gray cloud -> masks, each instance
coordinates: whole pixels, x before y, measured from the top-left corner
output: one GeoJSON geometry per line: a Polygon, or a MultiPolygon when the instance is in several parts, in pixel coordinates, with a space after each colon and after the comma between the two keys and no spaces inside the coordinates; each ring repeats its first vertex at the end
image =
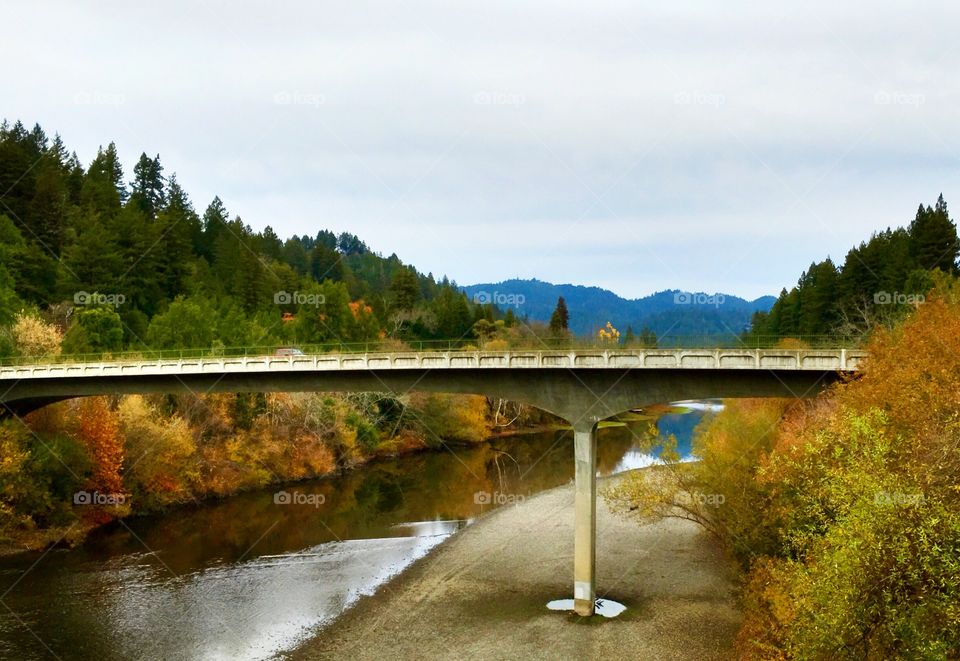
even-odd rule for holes
{"type": "Polygon", "coordinates": [[[100,144],[115,139],[129,165],[142,150],[160,154],[202,208],[215,193],[254,227],[272,226],[281,234],[348,229],[376,248],[465,283],[520,275],[606,286],[630,297],[669,287],[721,290],[752,296],[780,290],[814,259],[843,253],[875,229],[908,222],[919,201],[956,200],[959,140],[954,114],[959,84],[951,69],[960,48],[954,33],[960,8],[931,3],[812,3],[786,9],[767,3],[635,3],[608,0],[595,2],[490,2],[480,6],[427,2],[165,3],[137,8],[129,3],[24,3],[4,10],[10,29],[1,47],[11,67],[0,92],[4,113],[59,131],[87,162],[100,144]]]}

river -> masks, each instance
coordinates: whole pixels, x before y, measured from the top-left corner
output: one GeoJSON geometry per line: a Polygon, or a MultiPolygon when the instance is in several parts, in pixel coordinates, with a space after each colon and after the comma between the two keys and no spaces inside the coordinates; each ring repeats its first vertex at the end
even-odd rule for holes
{"type": "MultiPolygon", "coordinates": [[[[23,554],[0,559],[0,641],[0,659],[258,659],[276,657],[316,633],[364,594],[369,594],[446,538],[497,506],[509,506],[539,492],[573,480],[573,433],[553,431],[502,437],[488,443],[373,462],[339,476],[238,495],[224,500],[175,510],[161,516],[135,518],[94,532],[80,548],[23,554]]],[[[602,476],[648,465],[656,459],[638,447],[637,438],[648,427],[646,422],[601,428],[598,443],[598,471],[602,476]]],[[[695,402],[656,420],[661,436],[675,434],[681,456],[690,457],[693,428],[715,403],[695,402]]]]}

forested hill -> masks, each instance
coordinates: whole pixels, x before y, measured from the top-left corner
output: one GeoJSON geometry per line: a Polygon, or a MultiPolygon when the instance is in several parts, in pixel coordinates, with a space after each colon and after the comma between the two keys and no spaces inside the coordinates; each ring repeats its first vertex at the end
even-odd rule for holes
{"type": "Polygon", "coordinates": [[[956,276],[960,246],[956,227],[949,215],[946,202],[941,194],[934,206],[919,206],[914,219],[906,228],[886,229],[850,250],[841,265],[837,265],[829,258],[810,265],[793,288],[783,290],[769,313],[759,313],[753,319],[754,334],[778,337],[795,337],[827,334],[860,338],[878,325],[889,325],[922,302],[933,284],[936,270],[956,276]]]}
{"type": "Polygon", "coordinates": [[[373,254],[357,236],[321,230],[314,236],[279,237],[269,226],[257,232],[215,198],[199,212],[174,174],[167,171],[158,157],[140,156],[128,183],[115,143],[100,149],[87,168],[57,135],[50,139],[41,127],[3,121],[0,132],[0,355],[61,350],[66,353],[111,351],[148,346],[152,348],[271,345],[290,343],[350,342],[390,338],[467,338],[478,318],[494,319],[495,309],[472,304],[453,283],[418,272],[395,256],[373,254]],[[19,322],[17,334],[9,330],[19,322]]]}
{"type": "Polygon", "coordinates": [[[571,331],[579,335],[592,335],[608,321],[623,332],[630,327],[637,333],[646,327],[658,335],[728,335],[741,333],[747,329],[754,312],[768,310],[776,299],[771,295],[748,301],[732,295],[696,293],[668,290],[637,299],[625,299],[610,291],[601,288],[566,284],[554,284],[538,280],[513,279],[497,283],[486,283],[467,286],[463,288],[474,301],[491,301],[501,308],[514,307],[516,315],[543,322],[549,321],[559,297],[563,297],[569,311],[571,331]]]}

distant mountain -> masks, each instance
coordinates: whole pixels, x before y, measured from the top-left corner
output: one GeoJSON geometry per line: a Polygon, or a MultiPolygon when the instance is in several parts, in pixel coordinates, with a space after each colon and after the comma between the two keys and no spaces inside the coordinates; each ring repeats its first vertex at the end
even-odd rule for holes
{"type": "Polygon", "coordinates": [[[566,284],[554,284],[537,280],[512,279],[498,283],[483,283],[462,287],[468,297],[479,303],[494,303],[503,310],[512,307],[517,315],[533,321],[548,322],[559,297],[563,295],[570,314],[570,328],[576,335],[592,335],[609,320],[622,334],[631,326],[637,335],[645,325],[660,336],[697,335],[732,335],[747,330],[755,310],[768,311],[776,300],[774,296],[766,296],[750,301],[732,295],[668,290],[637,299],[625,299],[603,288],[566,284]]]}

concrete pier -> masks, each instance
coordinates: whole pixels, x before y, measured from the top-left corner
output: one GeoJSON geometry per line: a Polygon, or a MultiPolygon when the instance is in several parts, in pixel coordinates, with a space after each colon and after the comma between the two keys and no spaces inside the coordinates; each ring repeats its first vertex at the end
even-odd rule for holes
{"type": "Polygon", "coordinates": [[[582,616],[590,616],[594,614],[596,590],[596,492],[597,488],[596,471],[596,460],[597,424],[592,422],[582,422],[575,425],[575,460],[574,561],[574,605],[576,613],[582,616]]]}

